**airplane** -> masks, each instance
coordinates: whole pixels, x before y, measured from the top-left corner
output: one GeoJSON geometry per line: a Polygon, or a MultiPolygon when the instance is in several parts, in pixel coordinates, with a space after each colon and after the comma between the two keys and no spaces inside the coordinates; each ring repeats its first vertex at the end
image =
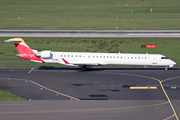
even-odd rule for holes
{"type": "Polygon", "coordinates": [[[165,67],[165,70],[168,70],[168,67],[173,67],[176,63],[170,59],[163,55],[159,54],[151,54],[145,53],[147,54],[143,54],[119,53],[103,53],[83,52],[54,52],[50,50],[46,50],[40,51],[31,49],[24,41],[22,38],[11,38],[13,39],[5,40],[5,42],[13,42],[19,53],[17,56],[31,61],[42,63],[56,63],[65,65],[81,67],[83,72],[84,71],[85,71],[87,66],[92,66],[111,65],[133,65],[152,66],[161,66],[165,67]]]}

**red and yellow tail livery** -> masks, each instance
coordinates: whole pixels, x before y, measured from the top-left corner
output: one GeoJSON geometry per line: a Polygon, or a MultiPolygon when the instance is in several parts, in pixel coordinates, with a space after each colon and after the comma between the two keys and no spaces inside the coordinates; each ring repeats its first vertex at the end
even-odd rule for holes
{"type": "Polygon", "coordinates": [[[5,42],[13,42],[19,53],[20,54],[16,55],[22,58],[37,62],[43,62],[44,64],[44,61],[40,58],[36,56],[34,51],[26,44],[22,38],[11,38],[13,39],[5,40],[5,42]]]}

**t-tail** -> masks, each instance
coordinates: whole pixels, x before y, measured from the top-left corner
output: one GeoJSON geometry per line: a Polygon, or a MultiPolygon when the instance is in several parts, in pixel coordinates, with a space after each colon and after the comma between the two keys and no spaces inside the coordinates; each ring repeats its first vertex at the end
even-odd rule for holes
{"type": "Polygon", "coordinates": [[[35,55],[35,50],[33,50],[26,44],[22,38],[11,38],[13,39],[5,40],[5,42],[13,42],[19,53],[19,54],[16,55],[18,56],[25,59],[31,60],[31,61],[44,63],[44,61],[40,58],[35,55]]]}

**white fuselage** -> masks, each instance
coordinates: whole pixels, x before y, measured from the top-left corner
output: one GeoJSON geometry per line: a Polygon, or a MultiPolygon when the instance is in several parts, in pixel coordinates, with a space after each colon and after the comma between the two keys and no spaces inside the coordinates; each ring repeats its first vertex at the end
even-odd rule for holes
{"type": "Polygon", "coordinates": [[[13,42],[17,49],[19,53],[17,56],[22,57],[20,58],[26,59],[37,62],[44,63],[56,63],[73,66],[81,66],[83,71],[84,69],[85,71],[86,66],[106,65],[110,65],[108,64],[115,65],[134,65],[153,66],[165,66],[167,70],[167,67],[173,67],[176,63],[173,61],[167,58],[166,56],[158,54],[141,54],[113,53],[98,53],[78,52],[53,52],[49,50],[45,50],[40,52],[39,51],[30,49],[29,45],[28,47],[27,45],[22,38],[11,38],[13,39],[5,40],[5,42],[13,42]]]}
{"type": "Polygon", "coordinates": [[[173,61],[167,58],[166,56],[158,54],[135,54],[117,53],[99,53],[73,52],[51,52],[51,56],[50,58],[42,59],[46,62],[44,63],[57,63],[69,65],[76,66],[80,66],[87,65],[85,66],[92,65],[110,65],[108,64],[115,65],[135,65],[154,66],[162,66],[173,67],[176,63],[173,61]],[[65,60],[70,64],[65,63],[64,60],[65,60]]]}

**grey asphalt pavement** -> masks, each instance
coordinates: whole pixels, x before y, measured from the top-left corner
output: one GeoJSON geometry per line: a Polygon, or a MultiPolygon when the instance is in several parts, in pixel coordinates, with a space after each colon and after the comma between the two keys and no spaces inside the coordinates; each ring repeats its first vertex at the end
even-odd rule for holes
{"type": "Polygon", "coordinates": [[[36,120],[63,119],[77,119],[79,120],[84,119],[88,120],[92,119],[105,120],[114,119],[112,120],[120,119],[155,120],[171,118],[171,120],[177,120],[180,113],[180,82],[179,67],[172,68],[167,71],[162,68],[153,68],[131,67],[101,67],[89,68],[83,73],[80,68],[68,67],[5,67],[0,69],[0,89],[7,91],[27,99],[29,101],[0,101],[0,117],[7,120],[16,119],[21,120],[25,119],[29,120],[32,119],[36,120]]]}
{"type": "Polygon", "coordinates": [[[105,38],[103,37],[116,38],[180,38],[180,30],[0,30],[0,37],[37,37],[98,37],[105,38]]]}

